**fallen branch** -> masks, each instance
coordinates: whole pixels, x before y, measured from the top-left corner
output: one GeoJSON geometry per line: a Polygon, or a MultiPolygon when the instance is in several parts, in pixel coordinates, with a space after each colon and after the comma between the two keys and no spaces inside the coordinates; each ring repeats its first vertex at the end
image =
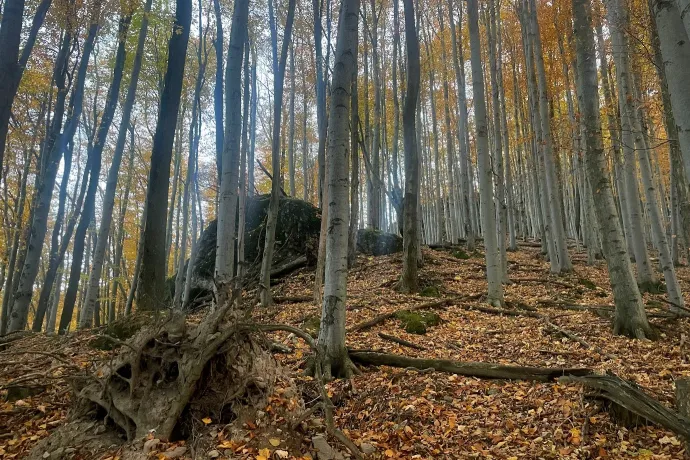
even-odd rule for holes
{"type": "Polygon", "coordinates": [[[427,309],[442,308],[446,306],[454,300],[452,299],[445,299],[437,301],[431,302],[407,308],[396,310],[392,312],[379,315],[369,320],[359,323],[348,328],[347,332],[349,333],[362,331],[384,322],[389,319],[395,317],[400,311],[415,311],[427,309]]]}
{"type": "Polygon", "coordinates": [[[421,346],[403,339],[398,338],[394,336],[379,332],[378,334],[382,339],[390,341],[396,343],[400,345],[422,351],[427,349],[425,347],[421,346]]]}
{"type": "Polygon", "coordinates": [[[350,360],[364,365],[387,366],[403,368],[413,368],[421,370],[432,369],[436,371],[474,377],[493,379],[528,380],[547,382],[566,375],[583,376],[591,374],[592,370],[587,368],[550,368],[503,365],[491,363],[471,362],[462,362],[449,360],[414,358],[393,354],[365,351],[349,351],[350,360]]]}
{"type": "Polygon", "coordinates": [[[292,304],[296,303],[309,302],[313,301],[313,296],[273,296],[273,300],[275,304],[292,304]]]}
{"type": "Polygon", "coordinates": [[[290,273],[298,268],[300,268],[306,264],[307,260],[306,256],[301,256],[276,268],[271,271],[271,279],[279,278],[290,273]]]}
{"type": "Polygon", "coordinates": [[[639,386],[633,382],[622,379],[615,375],[600,375],[592,374],[581,376],[570,375],[560,378],[558,382],[578,383],[597,391],[597,397],[604,399],[648,421],[661,426],[670,430],[686,439],[690,437],[690,420],[669,409],[650,396],[639,386]]]}

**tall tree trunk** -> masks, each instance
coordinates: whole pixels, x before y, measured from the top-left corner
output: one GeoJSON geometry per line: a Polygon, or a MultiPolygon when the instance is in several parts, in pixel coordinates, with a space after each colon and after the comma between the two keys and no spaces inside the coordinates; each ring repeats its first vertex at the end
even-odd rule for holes
{"type": "Polygon", "coordinates": [[[223,100],[223,47],[224,43],[222,18],[220,4],[220,0],[213,0],[213,4],[216,24],[216,34],[214,43],[216,62],[214,94],[215,145],[216,151],[216,162],[218,182],[219,189],[222,176],[222,167],[224,143],[224,123],[223,100]]]}
{"type": "Polygon", "coordinates": [[[351,96],[352,80],[356,66],[357,46],[357,30],[359,7],[359,0],[342,0],[331,87],[331,100],[328,124],[328,208],[328,226],[325,281],[320,330],[317,342],[323,361],[322,370],[326,378],[335,377],[348,377],[353,370],[348,358],[345,343],[345,326],[347,283],[348,228],[349,216],[348,194],[349,190],[348,171],[348,151],[350,146],[351,96]]]}
{"type": "Polygon", "coordinates": [[[500,257],[501,271],[503,281],[508,282],[506,246],[506,240],[508,231],[507,218],[507,210],[505,198],[505,191],[502,130],[501,125],[501,114],[499,84],[503,84],[498,81],[498,68],[501,57],[497,52],[497,40],[498,40],[495,2],[491,0],[489,8],[489,17],[487,23],[487,40],[489,51],[489,63],[493,112],[494,153],[493,164],[495,183],[498,224],[498,245],[500,257]]]}
{"type": "Polygon", "coordinates": [[[350,188],[350,216],[348,242],[348,268],[352,268],[356,262],[356,245],[359,217],[359,161],[358,136],[359,118],[358,91],[357,70],[355,65],[351,86],[351,91],[350,152],[351,161],[350,188]]]}
{"type": "Polygon", "coordinates": [[[535,0],[529,0],[532,38],[533,50],[539,94],[539,111],[544,148],[542,149],[546,181],[546,189],[550,210],[552,231],[550,236],[555,240],[557,253],[552,255],[558,257],[559,267],[560,272],[567,272],[572,271],[572,264],[567,249],[562,206],[563,202],[560,191],[560,187],[556,171],[556,154],[553,147],[553,140],[549,116],[549,108],[545,70],[539,26],[537,19],[535,0]]]}
{"type": "MultiPolygon", "coordinates": [[[[119,23],[118,33],[119,41],[113,71],[113,75],[106,99],[104,108],[93,147],[89,153],[91,163],[89,184],[84,202],[84,208],[75,235],[75,242],[73,247],[72,264],[60,324],[60,330],[63,334],[71,322],[73,310],[82,271],[82,261],[84,248],[83,243],[86,233],[94,218],[96,197],[99,182],[103,151],[118,102],[126,55],[125,49],[127,34],[132,15],[131,11],[122,11],[119,23]]],[[[80,327],[85,327],[91,324],[94,312],[94,304],[85,304],[79,322],[80,327]]],[[[94,297],[98,297],[98,284],[96,290],[94,297]]]]}
{"type": "Polygon", "coordinates": [[[689,89],[690,75],[690,14],[688,10],[689,4],[687,0],[681,0],[677,3],[684,9],[681,13],[672,0],[653,0],[652,5],[652,12],[656,22],[666,78],[674,119],[677,126],[678,140],[682,156],[687,185],[690,185],[690,110],[690,93],[689,89]]]}
{"type": "MultiPolygon", "coordinates": [[[[200,42],[197,46],[197,72],[192,103],[192,118],[189,130],[189,151],[186,176],[184,184],[182,206],[182,216],[181,247],[177,262],[177,269],[173,299],[173,308],[182,309],[184,305],[186,280],[190,280],[185,270],[185,263],[187,255],[187,245],[189,240],[190,202],[193,208],[196,206],[193,200],[194,179],[196,175],[196,168],[198,152],[198,133],[202,128],[199,116],[202,110],[201,103],[201,93],[204,85],[207,61],[203,52],[203,46],[200,42]]],[[[202,41],[205,36],[202,26],[203,22],[203,6],[200,0],[198,6],[198,36],[202,41]]],[[[191,235],[191,245],[195,245],[196,235],[194,231],[191,235]]],[[[193,259],[190,255],[189,265],[193,265],[193,259]]]]}
{"type": "Polygon", "coordinates": [[[168,48],[168,65],[165,76],[165,82],[160,105],[159,116],[153,141],[149,179],[147,190],[147,206],[142,263],[140,277],[141,284],[138,290],[138,306],[143,310],[157,310],[167,302],[168,295],[165,286],[165,278],[167,273],[165,242],[161,235],[165,235],[166,213],[171,160],[175,129],[179,110],[192,10],[191,0],[176,0],[176,13],[168,48]]]}
{"type": "MultiPolygon", "coordinates": [[[[275,241],[275,236],[279,207],[279,200],[281,191],[280,170],[280,153],[281,119],[285,72],[287,61],[288,49],[291,39],[295,7],[295,0],[289,0],[285,28],[279,61],[274,61],[274,91],[272,147],[272,185],[266,224],[265,242],[262,260],[259,289],[259,295],[262,307],[272,304],[272,299],[270,285],[270,277],[275,241]]],[[[277,54],[277,33],[272,37],[273,49],[277,54]]],[[[269,0],[270,14],[274,21],[273,11],[269,0]]]]}
{"type": "Polygon", "coordinates": [[[100,12],[100,2],[93,7],[88,34],[83,46],[82,54],[70,102],[70,108],[64,131],[60,133],[64,115],[66,94],[65,81],[68,70],[69,51],[72,38],[69,33],[65,34],[61,49],[57,56],[54,77],[55,85],[58,91],[51,128],[44,149],[48,156],[40,180],[27,251],[17,289],[9,325],[9,332],[23,329],[26,323],[34,286],[39,267],[39,262],[47,229],[47,220],[59,163],[67,145],[72,139],[81,114],[85,79],[89,60],[98,29],[98,19],[100,12]]]}
{"type": "Polygon", "coordinates": [[[607,9],[611,34],[618,87],[618,99],[621,117],[622,142],[624,157],[624,179],[627,202],[630,212],[633,248],[638,271],[638,282],[643,290],[653,289],[657,282],[651,266],[645,240],[640,201],[635,159],[635,143],[633,134],[635,113],[632,101],[633,96],[628,53],[630,49],[627,38],[628,16],[626,7],[618,0],[608,0],[607,9]]]}
{"type": "Polygon", "coordinates": [[[216,283],[220,292],[230,287],[234,274],[235,243],[237,238],[236,229],[236,217],[238,202],[238,167],[240,158],[241,124],[241,96],[242,90],[241,79],[243,50],[247,38],[248,0],[238,0],[235,4],[232,21],[230,43],[228,50],[225,80],[226,86],[225,90],[227,99],[225,112],[226,118],[226,130],[224,135],[223,164],[219,204],[218,226],[215,268],[216,283]]]}
{"type": "Polygon", "coordinates": [[[648,322],[640,293],[635,281],[631,264],[627,254],[625,240],[620,226],[607,169],[607,161],[604,153],[599,115],[599,99],[594,41],[592,33],[590,0],[572,0],[577,53],[577,64],[580,81],[579,105],[585,128],[586,163],[598,221],[615,301],[614,333],[636,338],[652,338],[653,332],[648,322]]]}
{"type": "Polygon", "coordinates": [[[25,6],[25,0],[6,0],[2,12],[2,20],[0,24],[0,69],[0,174],[3,170],[3,164],[12,106],[15,97],[25,68],[36,40],[38,32],[41,28],[52,0],[42,0],[33,16],[31,28],[24,47],[20,56],[19,50],[25,6]]]}
{"type": "Polygon", "coordinates": [[[493,173],[490,166],[490,157],[488,141],[488,134],[483,69],[482,71],[477,0],[468,0],[468,18],[471,54],[473,95],[475,108],[475,120],[477,155],[483,224],[486,265],[487,269],[488,291],[487,302],[497,306],[503,305],[503,291],[500,262],[496,229],[495,210],[492,186],[492,177],[493,173]]]}
{"type": "MultiPolygon", "coordinates": [[[[405,34],[407,54],[407,86],[403,112],[403,132],[405,168],[405,189],[403,210],[404,216],[403,251],[403,271],[400,284],[400,291],[409,293],[418,291],[418,259],[419,233],[418,221],[419,179],[419,169],[418,146],[416,124],[416,117],[420,86],[420,59],[419,42],[416,27],[413,0],[403,0],[405,23],[405,34]]],[[[443,92],[447,97],[447,82],[443,92]]],[[[451,126],[447,126],[449,138],[451,126]]],[[[448,111],[448,103],[445,110],[448,111]]]]}
{"type": "MultiPolygon", "coordinates": [[[[143,10],[143,15],[138,37],[137,45],[134,57],[130,79],[122,110],[122,116],[115,148],[108,173],[102,207],[102,214],[93,259],[85,300],[85,311],[93,311],[97,299],[107,242],[109,237],[115,203],[115,197],[122,158],[130,126],[132,112],[134,104],[143,57],[144,47],[148,29],[148,18],[153,0],[147,0],[143,10]]],[[[130,157],[133,158],[133,152],[130,152],[130,157]]]]}
{"type": "Polygon", "coordinates": [[[289,51],[290,55],[290,96],[288,114],[289,112],[289,129],[288,152],[288,172],[290,196],[296,197],[295,174],[295,92],[295,75],[294,52],[294,42],[291,42],[289,51]]]}

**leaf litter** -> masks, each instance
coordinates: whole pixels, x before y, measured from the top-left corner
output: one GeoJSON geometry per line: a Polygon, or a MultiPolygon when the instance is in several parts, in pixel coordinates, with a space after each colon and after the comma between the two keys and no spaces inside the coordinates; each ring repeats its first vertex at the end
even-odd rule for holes
{"type": "MultiPolygon", "coordinates": [[[[472,309],[482,306],[481,294],[487,291],[481,252],[462,260],[445,251],[425,250],[420,284],[437,286],[440,300],[451,299],[436,312],[441,321],[421,334],[407,333],[395,317],[347,336],[348,347],[417,357],[544,367],[587,367],[603,373],[608,371],[635,382],[670,408],[674,406],[674,379],[690,376],[690,320],[667,318],[668,306],[656,295],[644,294],[649,312],[661,313],[649,319],[662,334],[657,342],[631,340],[612,335],[609,317],[598,313],[613,304],[604,261],[588,267],[582,258],[574,257],[575,273],[560,276],[549,275],[548,264],[539,258],[538,248],[523,247],[508,254],[510,283],[505,286],[506,310],[535,311],[585,340],[590,347],[557,333],[538,317],[497,315],[472,309]],[[391,336],[424,349],[416,349],[385,338],[391,336]],[[596,307],[600,310],[562,308],[567,305],[596,307]]],[[[622,427],[580,385],[480,379],[424,370],[369,366],[351,380],[328,383],[336,424],[369,458],[391,459],[466,458],[507,459],[593,459],[602,458],[675,459],[685,455],[685,445],[674,433],[653,425],[622,427]]],[[[70,378],[85,378],[96,363],[109,359],[112,352],[95,349],[89,345],[98,331],[81,331],[65,337],[30,335],[0,348],[0,459],[24,458],[39,441],[68,420],[70,413],[70,378]]],[[[268,333],[271,340],[285,347],[276,357],[287,368],[301,394],[286,394],[288,385],[278,387],[267,408],[230,428],[210,415],[199,420],[194,438],[172,443],[156,442],[142,457],[127,457],[131,449],[105,447],[88,453],[63,452],[65,458],[245,458],[250,459],[327,458],[315,448],[315,438],[326,436],[323,413],[316,407],[296,426],[290,426],[284,411],[301,411],[300,397],[308,411],[319,397],[314,380],[301,375],[311,352],[306,344],[286,332],[268,333]]],[[[430,300],[427,296],[397,294],[394,287],[401,270],[400,255],[359,258],[348,279],[347,328],[378,316],[418,306],[430,300]]],[[[314,273],[305,270],[286,278],[277,288],[277,295],[298,300],[254,312],[257,319],[302,327],[308,318],[319,317],[321,308],[301,299],[310,297],[314,273]]],[[[336,439],[328,438],[335,458],[349,458],[349,453],[336,439]]],[[[684,292],[690,291],[690,269],[681,266],[677,271],[684,292]]]]}

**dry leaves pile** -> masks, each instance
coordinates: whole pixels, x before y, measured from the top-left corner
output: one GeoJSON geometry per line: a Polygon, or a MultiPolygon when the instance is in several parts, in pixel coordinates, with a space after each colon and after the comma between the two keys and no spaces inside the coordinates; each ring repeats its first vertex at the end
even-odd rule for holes
{"type": "MultiPolygon", "coordinates": [[[[335,423],[369,458],[485,458],[506,459],[557,458],[607,458],[672,459],[684,456],[684,444],[672,433],[655,426],[623,427],[614,423],[608,412],[587,397],[579,385],[514,381],[491,381],[435,372],[382,367],[362,369],[363,374],[350,380],[329,383],[328,392],[335,405],[335,423]]],[[[634,341],[611,335],[610,319],[600,313],[612,304],[605,261],[587,267],[582,254],[574,254],[575,273],[560,277],[549,276],[548,264],[537,257],[538,248],[526,247],[510,254],[509,274],[514,283],[506,286],[507,308],[516,311],[538,311],[553,323],[584,338],[589,348],[558,333],[541,319],[527,316],[500,316],[473,310],[482,300],[458,300],[437,311],[442,321],[422,335],[405,333],[398,319],[390,319],[372,328],[348,334],[348,346],[354,349],[371,349],[410,356],[550,367],[590,367],[600,372],[609,371],[636,382],[668,406],[674,406],[674,379],[690,375],[686,337],[690,337],[689,320],[667,318],[668,308],[659,295],[644,294],[651,320],[661,333],[659,342],[634,341]],[[383,338],[380,333],[402,339],[424,348],[420,351],[383,338]],[[600,310],[586,310],[582,306],[595,306],[600,310]]],[[[266,411],[254,415],[232,432],[211,417],[199,420],[200,430],[184,445],[158,443],[145,454],[150,458],[171,458],[172,452],[183,452],[179,458],[299,458],[348,456],[348,451],[332,438],[327,441],[336,449],[329,454],[316,448],[316,438],[325,433],[323,414],[317,409],[293,431],[279,407],[294,411],[300,397],[308,409],[318,397],[314,381],[300,374],[310,353],[307,345],[293,336],[280,332],[270,334],[270,338],[292,352],[276,356],[290,369],[301,395],[281,394],[280,388],[266,411]]],[[[44,374],[35,380],[46,387],[43,392],[0,404],[0,458],[20,458],[40,439],[65,420],[69,405],[69,388],[63,377],[88,370],[94,360],[108,359],[109,352],[96,351],[88,346],[91,332],[64,338],[34,336],[20,340],[0,352],[0,386],[30,371],[44,374]],[[50,350],[49,356],[24,352],[50,350]]],[[[393,287],[401,269],[400,256],[362,257],[351,271],[348,288],[348,327],[384,313],[415,306],[433,299],[397,294],[393,287]]],[[[450,252],[425,250],[425,265],[421,271],[422,285],[441,298],[480,294],[486,290],[482,254],[465,259],[455,258],[450,252]]],[[[320,314],[320,308],[307,301],[281,304],[257,312],[258,319],[308,328],[320,314]]],[[[281,297],[294,300],[310,295],[314,274],[306,271],[287,278],[279,287],[281,297]]],[[[690,292],[690,269],[682,267],[677,271],[685,293],[690,292]]],[[[111,450],[97,458],[118,457],[123,452],[111,450]]]]}

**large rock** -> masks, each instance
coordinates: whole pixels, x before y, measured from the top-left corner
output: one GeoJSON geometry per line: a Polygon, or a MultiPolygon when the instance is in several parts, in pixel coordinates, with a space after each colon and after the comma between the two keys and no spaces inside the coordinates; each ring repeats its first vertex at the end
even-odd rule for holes
{"type": "Polygon", "coordinates": [[[401,236],[372,229],[359,229],[357,235],[357,251],[364,254],[376,256],[392,254],[403,251],[403,239],[401,236]]]}
{"type": "MultiPolygon", "coordinates": [[[[308,266],[316,263],[321,217],[319,209],[305,201],[283,196],[280,200],[273,263],[274,268],[306,256],[308,266]]],[[[257,277],[264,248],[267,213],[270,195],[258,195],[248,198],[247,202],[245,232],[245,259],[247,266],[247,277],[257,277]]],[[[200,237],[197,254],[193,262],[190,299],[207,296],[213,288],[216,252],[217,220],[212,220],[200,237]]]]}

